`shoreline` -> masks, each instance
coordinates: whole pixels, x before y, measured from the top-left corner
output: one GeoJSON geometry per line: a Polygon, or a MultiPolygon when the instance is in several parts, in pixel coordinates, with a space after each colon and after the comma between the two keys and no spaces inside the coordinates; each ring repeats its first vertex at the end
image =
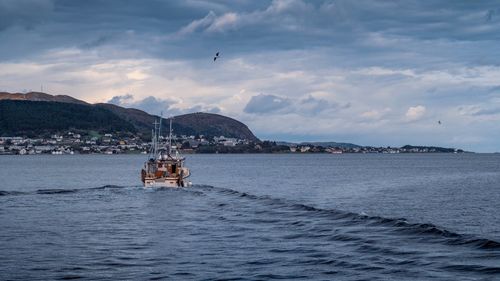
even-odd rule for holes
{"type": "MultiPolygon", "coordinates": [[[[180,153],[183,155],[402,155],[406,155],[410,154],[415,155],[420,155],[455,154],[500,154],[500,152],[471,152],[460,152],[456,153],[452,152],[412,152],[390,153],[382,153],[371,152],[367,153],[357,152],[333,153],[325,152],[307,152],[303,153],[299,152],[252,152],[244,153],[246,152],[212,153],[180,153]]],[[[56,154],[44,153],[38,154],[0,153],[0,157],[5,156],[95,156],[99,155],[108,156],[131,155],[142,155],[146,156],[148,154],[136,153],[117,153],[113,154],[99,153],[78,153],[68,154],[70,153],[56,154]]]]}

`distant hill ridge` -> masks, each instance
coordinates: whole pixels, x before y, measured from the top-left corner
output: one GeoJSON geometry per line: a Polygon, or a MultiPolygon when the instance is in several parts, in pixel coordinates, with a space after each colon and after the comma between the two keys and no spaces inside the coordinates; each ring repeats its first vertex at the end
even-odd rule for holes
{"type": "Polygon", "coordinates": [[[71,103],[88,105],[90,104],[67,95],[52,95],[40,92],[30,92],[25,94],[21,93],[14,93],[0,92],[0,100],[22,100],[37,101],[58,102],[71,103]]]}
{"type": "Polygon", "coordinates": [[[302,142],[296,143],[292,142],[280,141],[275,142],[279,145],[283,145],[291,147],[292,146],[298,146],[309,145],[316,146],[329,147],[350,148],[358,148],[363,146],[351,143],[335,142],[302,142]]]}
{"type": "MultiPolygon", "coordinates": [[[[13,135],[46,133],[72,129],[103,131],[110,131],[115,130],[123,133],[140,134],[147,137],[151,134],[152,124],[158,117],[137,109],[121,107],[113,104],[102,103],[90,104],[66,95],[52,95],[40,92],[20,93],[12,93],[0,92],[0,136],[13,135]]],[[[217,114],[199,112],[175,116],[173,120],[174,133],[180,135],[203,135],[211,137],[218,136],[224,136],[255,141],[259,141],[246,125],[234,119],[217,114]]],[[[166,127],[168,122],[164,118],[164,132],[168,131],[166,127]]]]}

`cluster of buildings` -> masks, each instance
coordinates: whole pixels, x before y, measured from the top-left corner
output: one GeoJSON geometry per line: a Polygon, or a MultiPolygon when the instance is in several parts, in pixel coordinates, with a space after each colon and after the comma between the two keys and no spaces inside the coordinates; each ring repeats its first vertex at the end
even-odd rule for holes
{"type": "Polygon", "coordinates": [[[411,153],[463,153],[464,151],[460,149],[446,148],[437,147],[417,146],[409,146],[409,145],[401,147],[373,147],[369,146],[343,147],[329,147],[325,148],[320,146],[302,145],[292,146],[290,148],[290,152],[297,152],[301,153],[310,152],[323,152],[335,154],[350,153],[381,153],[388,154],[411,153]]]}
{"type": "MultiPolygon", "coordinates": [[[[63,134],[56,134],[44,138],[40,137],[36,138],[20,137],[0,137],[0,155],[5,154],[31,155],[42,154],[52,154],[56,155],[67,154],[110,154],[133,153],[141,153],[146,154],[149,150],[151,143],[135,136],[119,136],[108,133],[101,135],[92,136],[88,135],[84,136],[80,134],[72,132],[67,132],[63,134]]],[[[243,144],[248,144],[250,141],[221,136],[207,139],[203,136],[182,136],[173,136],[174,145],[188,153],[193,152],[200,146],[217,145],[231,147],[243,144]]],[[[160,140],[166,143],[168,139],[164,138],[160,140]]]]}
{"type": "MultiPolygon", "coordinates": [[[[0,137],[0,155],[5,154],[33,155],[40,154],[52,154],[56,155],[67,154],[109,154],[138,153],[147,154],[152,144],[136,136],[120,136],[109,133],[102,135],[83,135],[70,131],[63,134],[55,134],[48,137],[29,138],[25,137],[0,137]]],[[[182,135],[173,137],[173,145],[185,153],[311,153],[330,153],[334,154],[351,153],[387,153],[391,154],[404,153],[460,153],[464,151],[458,149],[420,146],[386,147],[357,146],[349,147],[326,147],[303,144],[299,144],[288,146],[278,145],[274,142],[266,141],[259,143],[253,143],[248,140],[226,137],[222,136],[207,138],[203,136],[191,136],[182,135]]],[[[160,138],[160,142],[167,143],[167,138],[160,138]]]]}

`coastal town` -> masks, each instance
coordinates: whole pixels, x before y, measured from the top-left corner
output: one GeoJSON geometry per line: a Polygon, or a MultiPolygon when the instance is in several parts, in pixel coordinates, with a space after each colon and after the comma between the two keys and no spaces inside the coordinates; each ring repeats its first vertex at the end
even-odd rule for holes
{"type": "MultiPolygon", "coordinates": [[[[464,153],[461,149],[407,145],[402,147],[394,147],[350,146],[318,145],[305,143],[297,144],[278,144],[273,141],[266,141],[258,142],[222,136],[216,137],[208,137],[201,135],[193,136],[173,135],[173,144],[183,153],[312,153],[329,153],[333,154],[352,153],[386,153],[390,154],[405,153],[464,153]]],[[[33,138],[17,136],[9,137],[0,137],[0,155],[34,155],[45,154],[58,155],[89,154],[147,154],[151,145],[150,141],[142,139],[136,136],[122,136],[111,133],[88,135],[84,135],[70,131],[60,134],[54,134],[49,136],[33,138]]],[[[166,143],[167,138],[160,138],[161,142],[166,143]]]]}
{"type": "MultiPolygon", "coordinates": [[[[55,155],[72,154],[147,154],[152,143],[135,136],[120,136],[109,133],[93,136],[83,136],[80,134],[69,131],[63,134],[55,134],[45,138],[11,137],[0,137],[0,154],[32,155],[39,154],[51,154],[55,155]]],[[[223,136],[207,139],[203,136],[187,136],[183,135],[179,136],[173,136],[174,143],[179,149],[187,153],[192,152],[200,146],[228,146],[230,147],[243,144],[249,144],[249,141],[232,138],[227,138],[223,136]]],[[[167,139],[161,136],[160,140],[166,143],[167,139]]]]}

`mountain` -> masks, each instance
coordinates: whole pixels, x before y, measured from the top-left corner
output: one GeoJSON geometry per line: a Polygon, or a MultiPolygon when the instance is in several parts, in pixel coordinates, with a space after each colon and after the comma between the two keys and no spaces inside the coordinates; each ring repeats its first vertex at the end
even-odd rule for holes
{"type": "MultiPolygon", "coordinates": [[[[173,130],[176,134],[189,135],[221,136],[230,137],[255,141],[259,141],[247,126],[241,122],[231,118],[217,114],[197,112],[173,117],[173,130]]],[[[137,109],[121,107],[113,104],[100,103],[95,106],[107,109],[134,125],[140,131],[144,133],[150,133],[153,123],[158,117],[137,109]]],[[[164,119],[161,131],[168,132],[168,119],[164,119]]]]}
{"type": "Polygon", "coordinates": [[[71,103],[19,100],[0,100],[0,136],[17,136],[22,135],[35,136],[43,134],[48,134],[60,132],[68,130],[75,130],[109,132],[136,133],[136,129],[131,123],[127,122],[111,112],[101,108],[89,105],[71,103]]]}
{"type": "MultiPolygon", "coordinates": [[[[24,94],[16,93],[12,94],[3,92],[0,95],[0,135],[14,135],[48,133],[71,129],[75,130],[91,130],[101,132],[116,132],[138,134],[146,138],[150,136],[153,122],[159,117],[134,108],[126,108],[111,104],[104,103],[92,104],[64,95],[55,96],[43,93],[35,92],[24,94]]],[[[205,113],[193,113],[173,117],[173,132],[178,135],[204,135],[209,137],[222,136],[259,141],[246,125],[234,119],[217,114],[205,113]]],[[[167,132],[168,120],[164,119],[162,131],[167,132]]]]}
{"type": "Polygon", "coordinates": [[[85,102],[66,95],[52,95],[44,93],[38,92],[30,92],[25,94],[21,93],[14,93],[0,92],[0,100],[17,100],[40,101],[45,101],[58,102],[71,103],[89,105],[89,104],[85,102]]]}
{"type": "Polygon", "coordinates": [[[112,112],[124,120],[131,123],[136,129],[146,134],[150,134],[154,121],[158,119],[158,117],[149,114],[143,111],[137,109],[131,108],[126,108],[118,106],[113,104],[103,103],[99,103],[94,105],[94,106],[105,109],[112,112]]]}
{"type": "Polygon", "coordinates": [[[186,135],[193,135],[200,134],[210,136],[224,136],[250,140],[253,141],[258,141],[258,140],[246,125],[234,119],[224,116],[218,114],[197,112],[197,113],[186,114],[174,117],[173,122],[173,128],[175,132],[180,131],[185,132],[186,135]]]}

